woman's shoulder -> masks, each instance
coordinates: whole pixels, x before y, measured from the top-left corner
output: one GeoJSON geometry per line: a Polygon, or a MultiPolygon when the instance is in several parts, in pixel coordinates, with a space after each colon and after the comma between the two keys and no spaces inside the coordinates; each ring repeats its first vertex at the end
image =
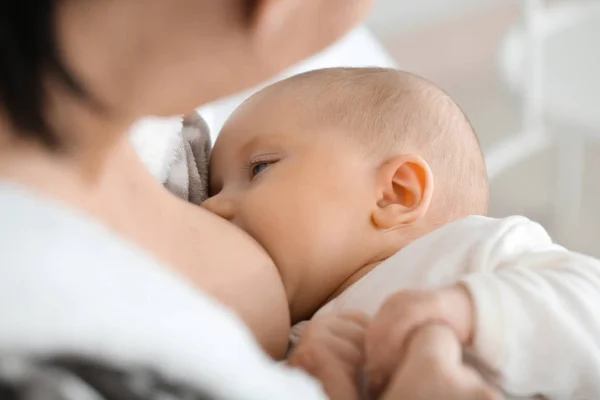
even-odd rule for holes
{"type": "MultiPolygon", "coordinates": [[[[142,256],[135,257],[135,251],[98,223],[58,203],[13,184],[0,183],[0,299],[0,320],[5,329],[0,338],[0,397],[8,399],[40,399],[53,398],[60,400],[91,398],[102,400],[119,399],[148,399],[157,397],[207,399],[211,397],[193,389],[171,383],[148,365],[139,367],[114,365],[108,353],[96,358],[94,343],[101,344],[100,335],[91,334],[90,324],[105,336],[103,346],[110,352],[111,347],[126,346],[121,334],[110,339],[109,332],[119,328],[119,316],[111,318],[110,313],[119,314],[110,297],[121,298],[118,287],[97,275],[96,269],[108,270],[113,269],[115,282],[126,280],[135,293],[135,280],[128,280],[128,272],[118,273],[117,268],[142,266],[151,272],[153,261],[142,256]]],[[[140,276],[139,284],[144,284],[144,277],[140,276]]]]}
{"type": "Polygon", "coordinates": [[[22,249],[29,249],[26,253],[42,254],[46,250],[59,250],[54,247],[61,241],[67,238],[74,251],[78,248],[72,244],[82,242],[93,236],[100,236],[111,237],[110,231],[84,214],[64,205],[57,201],[36,193],[24,187],[14,184],[0,181],[0,233],[0,244],[3,256],[14,255],[22,249]],[[34,248],[38,251],[32,252],[34,248]]]}
{"type": "Polygon", "coordinates": [[[86,264],[105,264],[126,263],[133,268],[146,268],[150,265],[159,269],[158,263],[143,251],[101,223],[84,213],[18,185],[0,182],[0,265],[14,270],[19,269],[25,271],[29,268],[35,270],[43,266],[46,271],[58,267],[64,269],[73,267],[77,268],[84,260],[86,264]]]}

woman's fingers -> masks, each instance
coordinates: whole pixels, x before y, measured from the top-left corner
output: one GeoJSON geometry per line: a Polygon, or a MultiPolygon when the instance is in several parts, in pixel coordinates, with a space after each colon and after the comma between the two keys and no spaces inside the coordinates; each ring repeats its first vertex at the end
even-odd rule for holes
{"type": "Polygon", "coordinates": [[[476,371],[462,364],[462,351],[460,343],[454,332],[449,328],[443,325],[428,325],[417,330],[409,342],[406,354],[401,366],[397,370],[381,398],[385,400],[391,400],[407,398],[418,400],[490,400],[501,399],[500,394],[491,386],[486,383],[476,371]]]}
{"type": "Polygon", "coordinates": [[[458,339],[452,329],[444,325],[438,324],[431,324],[423,327],[415,331],[413,335],[409,340],[406,356],[408,361],[422,363],[431,363],[438,367],[455,366],[462,362],[462,347],[458,339]]]}
{"type": "MultiPolygon", "coordinates": [[[[459,310],[463,304],[455,299],[460,299],[463,292],[459,289],[453,287],[448,289],[425,291],[400,291],[389,297],[377,313],[367,331],[365,342],[367,361],[366,369],[374,381],[383,386],[391,377],[398,365],[402,361],[413,332],[422,326],[433,323],[445,323],[451,327],[462,326],[459,310]]],[[[457,333],[460,329],[454,329],[457,333]]]]}

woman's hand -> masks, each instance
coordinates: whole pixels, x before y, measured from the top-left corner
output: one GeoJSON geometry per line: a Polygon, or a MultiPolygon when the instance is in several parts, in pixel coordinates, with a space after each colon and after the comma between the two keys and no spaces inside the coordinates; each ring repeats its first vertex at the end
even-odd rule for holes
{"type": "Polygon", "coordinates": [[[312,319],[307,326],[288,361],[290,365],[303,369],[321,382],[329,398],[335,400],[361,400],[364,357],[364,334],[369,320],[365,315],[358,313],[347,313],[318,316],[312,319]]]}
{"type": "Polygon", "coordinates": [[[454,331],[455,335],[463,346],[468,346],[475,334],[475,311],[472,299],[467,288],[460,283],[452,286],[435,290],[419,291],[400,291],[389,297],[375,316],[367,331],[365,347],[368,362],[366,367],[371,379],[383,383],[388,381],[396,370],[398,365],[402,363],[411,335],[420,327],[434,323],[443,324],[454,331]]]}
{"type": "Polygon", "coordinates": [[[481,376],[473,369],[463,364],[461,345],[453,330],[443,325],[430,324],[417,329],[409,340],[404,358],[389,382],[380,399],[387,400],[407,399],[416,400],[493,400],[502,399],[501,394],[485,382],[481,376]]]}

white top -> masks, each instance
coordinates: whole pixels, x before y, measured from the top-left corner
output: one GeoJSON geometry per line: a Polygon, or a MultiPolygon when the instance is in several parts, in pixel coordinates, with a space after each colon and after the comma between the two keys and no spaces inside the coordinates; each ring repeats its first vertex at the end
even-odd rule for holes
{"type": "Polygon", "coordinates": [[[543,228],[523,217],[513,217],[499,220],[481,217],[470,217],[445,226],[414,242],[384,262],[319,311],[319,313],[344,310],[358,310],[373,315],[390,295],[399,290],[429,288],[450,284],[461,280],[469,286],[476,304],[477,328],[473,351],[480,360],[499,373],[501,387],[513,396],[541,395],[551,399],[600,399],[600,262],[593,258],[570,252],[553,243],[543,228]]]}
{"type": "Polygon", "coordinates": [[[154,370],[175,381],[208,391],[216,398],[248,400],[281,399],[326,399],[318,384],[305,374],[274,363],[261,351],[244,325],[231,313],[141,251],[88,217],[19,188],[0,182],[0,359],[60,355],[78,355],[95,358],[123,368],[144,367],[154,370]]]}

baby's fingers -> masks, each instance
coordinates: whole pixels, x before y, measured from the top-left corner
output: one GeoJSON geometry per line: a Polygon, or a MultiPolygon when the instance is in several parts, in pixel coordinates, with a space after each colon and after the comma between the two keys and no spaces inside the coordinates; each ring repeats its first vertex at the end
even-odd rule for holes
{"type": "Polygon", "coordinates": [[[331,324],[330,329],[331,333],[335,336],[349,341],[363,348],[365,337],[367,327],[370,321],[368,316],[364,314],[356,312],[352,312],[348,313],[342,313],[338,315],[334,323],[331,324]]]}
{"type": "Polygon", "coordinates": [[[397,399],[401,398],[443,400],[495,400],[501,398],[500,394],[492,387],[485,382],[475,370],[463,365],[461,345],[454,332],[448,327],[441,325],[429,325],[417,330],[408,345],[403,363],[394,375],[382,399],[397,399]]]}
{"type": "Polygon", "coordinates": [[[289,360],[291,364],[298,366],[313,374],[314,363],[322,364],[325,353],[336,359],[341,367],[350,375],[355,375],[364,366],[364,333],[369,320],[365,315],[355,313],[347,314],[332,314],[316,317],[307,326],[289,360]]]}
{"type": "Polygon", "coordinates": [[[435,321],[440,313],[441,308],[438,297],[433,292],[400,292],[389,298],[382,307],[367,330],[365,337],[366,367],[372,385],[376,388],[384,385],[400,363],[405,349],[405,344],[413,331],[425,323],[435,321]]]}
{"type": "Polygon", "coordinates": [[[355,373],[363,369],[365,359],[364,344],[365,334],[369,319],[366,315],[359,313],[346,313],[344,314],[338,314],[331,322],[328,328],[328,334],[324,344],[328,350],[333,352],[340,360],[344,362],[350,372],[355,373]]]}
{"type": "Polygon", "coordinates": [[[295,367],[299,367],[321,382],[325,391],[330,399],[335,400],[360,400],[359,387],[354,373],[349,373],[346,364],[339,359],[334,352],[321,348],[313,348],[306,348],[295,353],[289,364],[295,367]]]}

